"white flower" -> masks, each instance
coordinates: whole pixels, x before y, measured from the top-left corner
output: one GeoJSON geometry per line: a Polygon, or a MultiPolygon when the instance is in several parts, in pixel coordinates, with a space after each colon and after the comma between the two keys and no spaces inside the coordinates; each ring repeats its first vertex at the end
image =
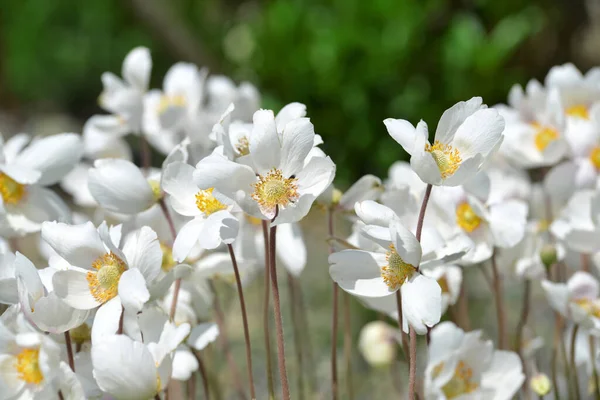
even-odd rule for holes
{"type": "Polygon", "coordinates": [[[55,293],[72,307],[82,310],[90,310],[98,307],[92,332],[94,337],[107,333],[116,332],[122,309],[135,315],[150,298],[148,287],[159,274],[163,255],[155,233],[151,229],[146,227],[129,236],[121,249],[114,243],[120,243],[120,226],[109,229],[104,222],[97,230],[91,222],[79,225],[69,225],[53,222],[45,222],[42,229],[42,238],[71,266],[67,269],[56,272],[52,280],[55,293]]]}
{"type": "Polygon", "coordinates": [[[181,62],[172,66],[166,74],[163,81],[163,90],[151,90],[144,98],[143,128],[148,140],[156,149],[164,154],[168,154],[172,149],[186,137],[195,140],[201,140],[208,146],[208,134],[214,121],[206,121],[199,117],[203,99],[203,88],[207,73],[207,70],[199,70],[195,65],[181,62]]]}
{"type": "Polygon", "coordinates": [[[599,205],[600,196],[594,190],[582,190],[574,193],[558,217],[554,220],[550,226],[550,231],[555,237],[564,242],[567,247],[575,251],[588,254],[596,252],[600,250],[600,243],[597,239],[600,234],[597,213],[594,212],[595,204],[599,205]]]}
{"type": "Polygon", "coordinates": [[[197,360],[193,353],[194,350],[200,351],[216,340],[219,334],[219,330],[217,324],[210,322],[198,324],[194,327],[186,341],[188,346],[182,345],[177,348],[174,352],[172,378],[177,380],[184,381],[188,380],[199,367],[197,360]]]}
{"type": "Polygon", "coordinates": [[[66,220],[69,216],[69,210],[62,200],[53,192],[45,188],[58,182],[71,170],[81,157],[82,153],[82,145],[79,136],[75,134],[58,134],[33,141],[29,146],[25,147],[29,139],[26,135],[17,135],[4,143],[0,136],[0,234],[6,235],[23,234],[39,231],[42,222],[46,220],[66,220]]]}
{"type": "Polygon", "coordinates": [[[88,318],[89,310],[78,310],[68,305],[53,292],[48,293],[47,289],[43,284],[37,270],[30,260],[21,254],[17,252],[14,262],[18,284],[19,300],[22,310],[29,321],[43,331],[53,333],[61,333],[80,326],[88,318]]]}
{"type": "Polygon", "coordinates": [[[40,393],[45,391],[48,384],[53,389],[60,361],[61,352],[59,346],[48,336],[35,332],[13,332],[0,322],[0,336],[3,342],[3,346],[0,350],[0,400],[28,398],[36,398],[40,393]]]}
{"type": "Polygon", "coordinates": [[[542,287],[552,308],[564,316],[570,319],[587,330],[595,336],[600,336],[600,291],[598,282],[593,276],[586,272],[580,271],[576,271],[569,279],[566,283],[557,283],[546,280],[542,281],[542,287]]]}
{"type": "Polygon", "coordinates": [[[211,188],[201,189],[196,184],[193,177],[196,172],[193,167],[182,162],[174,162],[165,169],[163,176],[163,188],[170,196],[171,205],[176,212],[184,216],[194,218],[181,227],[173,246],[173,256],[178,262],[183,262],[193,247],[197,242],[204,249],[214,249],[222,243],[230,244],[234,242],[238,232],[239,222],[231,212],[234,207],[230,199],[225,198],[211,188]]]}
{"type": "Polygon", "coordinates": [[[152,398],[158,393],[165,388],[169,381],[171,370],[171,357],[165,357],[157,360],[149,345],[135,341],[124,335],[111,335],[102,338],[93,344],[92,351],[93,375],[100,389],[119,400],[147,400],[152,398]]]}
{"type": "MultiPolygon", "coordinates": [[[[117,115],[113,116],[104,116],[102,117],[114,119],[122,128],[122,135],[130,132],[139,133],[141,128],[141,121],[143,109],[143,97],[148,89],[152,62],[149,50],[144,47],[136,47],[128,53],[123,62],[122,71],[123,80],[110,72],[105,72],[102,76],[102,80],[104,88],[99,100],[101,106],[108,111],[117,115]]],[[[110,132],[110,128],[106,131],[110,132]]]]}
{"type": "Polygon", "coordinates": [[[358,342],[358,348],[365,359],[372,367],[383,367],[391,365],[396,358],[397,349],[400,338],[400,331],[382,321],[374,321],[364,325],[360,332],[358,342]]]}
{"type": "Polygon", "coordinates": [[[451,305],[457,304],[456,303],[460,294],[463,277],[462,270],[459,266],[453,265],[444,265],[430,269],[426,268],[422,269],[422,273],[427,276],[436,280],[441,289],[442,307],[442,314],[446,312],[447,308],[451,305]]]}
{"type": "Polygon", "coordinates": [[[441,316],[441,289],[436,280],[422,275],[417,268],[426,268],[457,259],[465,254],[466,248],[460,247],[452,249],[436,250],[426,253],[422,263],[422,248],[415,236],[402,225],[391,209],[370,201],[356,204],[357,215],[367,224],[362,229],[362,234],[379,245],[378,251],[346,250],[331,254],[329,258],[331,278],[344,290],[354,295],[368,297],[384,297],[401,290],[403,317],[404,315],[403,328],[407,332],[409,323],[420,334],[427,332],[427,326],[431,327],[438,322],[441,316]]]}
{"type": "Polygon", "coordinates": [[[307,118],[295,118],[283,125],[280,112],[276,118],[271,110],[260,110],[255,113],[253,130],[249,140],[249,165],[244,165],[233,162],[222,156],[215,153],[199,162],[194,173],[194,178],[199,187],[203,189],[213,188],[227,197],[235,200],[246,213],[261,219],[272,219],[277,215],[274,224],[298,221],[306,215],[315,199],[330,185],[335,172],[335,166],[329,157],[308,157],[315,143],[314,127],[307,118]]]}
{"type": "Polygon", "coordinates": [[[18,301],[18,296],[14,263],[15,255],[9,251],[4,251],[0,250],[0,303],[5,304],[16,304],[18,301]]]}
{"type": "Polygon", "coordinates": [[[451,322],[443,322],[435,327],[430,333],[429,358],[425,373],[424,387],[425,391],[425,399],[432,400],[458,398],[477,398],[493,400],[504,400],[512,398],[519,389],[525,380],[520,359],[516,353],[505,351],[494,350],[492,342],[482,340],[480,330],[466,333],[451,322]]]}
{"type": "Polygon", "coordinates": [[[158,174],[153,176],[145,177],[141,170],[134,164],[127,160],[115,159],[101,159],[95,161],[94,167],[88,170],[88,187],[91,194],[101,207],[113,212],[128,214],[134,214],[146,210],[156,203],[162,196],[158,174]]]}
{"type": "Polygon", "coordinates": [[[475,97],[466,102],[460,102],[444,112],[439,122],[435,135],[434,144],[429,144],[427,124],[421,120],[416,128],[408,121],[396,119],[388,119],[384,121],[389,133],[411,156],[411,165],[414,170],[425,183],[435,185],[456,186],[463,183],[478,172],[487,158],[495,152],[502,142],[504,125],[504,120],[496,110],[486,108],[480,97],[475,97]]]}

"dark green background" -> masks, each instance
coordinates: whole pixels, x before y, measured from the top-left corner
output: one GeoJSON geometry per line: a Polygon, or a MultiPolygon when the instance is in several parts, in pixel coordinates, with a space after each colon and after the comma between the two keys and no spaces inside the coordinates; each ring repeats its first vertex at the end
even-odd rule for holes
{"type": "Polygon", "coordinates": [[[211,71],[254,82],[263,94],[264,106],[276,108],[290,101],[305,102],[316,129],[325,139],[324,147],[338,165],[338,182],[344,185],[366,172],[384,175],[388,165],[405,154],[389,138],[381,121],[387,117],[402,117],[415,122],[424,117],[432,131],[441,112],[457,101],[480,94],[488,104],[503,102],[512,83],[525,83],[531,77],[542,78],[552,65],[573,60],[586,70],[595,59],[581,50],[583,33],[589,24],[583,2],[578,1],[398,0],[276,0],[272,1],[116,0],[5,0],[0,9],[0,107],[22,118],[40,111],[64,111],[82,120],[99,111],[96,100],[101,89],[100,74],[108,70],[120,73],[122,58],[133,46],[144,45],[151,49],[154,62],[152,85],[160,88],[163,75],[170,65],[179,60],[186,60],[210,67],[211,71]]]}

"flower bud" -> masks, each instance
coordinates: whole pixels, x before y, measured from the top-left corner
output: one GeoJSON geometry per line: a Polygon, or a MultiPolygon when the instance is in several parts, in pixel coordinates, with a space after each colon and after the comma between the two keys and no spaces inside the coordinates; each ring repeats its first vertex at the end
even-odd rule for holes
{"type": "Polygon", "coordinates": [[[553,264],[557,262],[558,258],[557,256],[557,252],[556,248],[552,245],[551,244],[547,244],[542,247],[542,248],[540,252],[540,256],[541,260],[546,267],[546,268],[550,268],[553,264]]]}
{"type": "Polygon", "coordinates": [[[530,379],[530,386],[533,391],[539,396],[544,396],[548,394],[552,388],[552,385],[549,379],[544,373],[539,373],[535,375],[530,379]]]}
{"type": "Polygon", "coordinates": [[[374,367],[383,367],[388,366],[396,359],[397,343],[394,337],[396,333],[394,329],[387,324],[381,321],[375,321],[367,324],[363,327],[360,333],[358,346],[361,353],[367,362],[374,367]]]}

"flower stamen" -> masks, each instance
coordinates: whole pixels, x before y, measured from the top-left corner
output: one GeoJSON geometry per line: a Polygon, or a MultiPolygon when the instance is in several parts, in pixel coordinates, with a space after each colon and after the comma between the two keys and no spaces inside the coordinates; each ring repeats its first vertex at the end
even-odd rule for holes
{"type": "Polygon", "coordinates": [[[253,184],[254,190],[251,196],[254,200],[258,202],[261,210],[272,211],[278,206],[285,207],[291,203],[298,199],[299,195],[297,191],[298,187],[296,178],[285,178],[280,170],[273,168],[265,176],[259,175],[259,179],[257,183],[253,184]]]}
{"type": "Polygon", "coordinates": [[[544,151],[548,145],[559,138],[559,134],[557,130],[551,127],[546,126],[542,126],[536,123],[532,124],[536,130],[534,141],[536,148],[540,151],[544,151]]]}
{"type": "Polygon", "coordinates": [[[464,202],[457,207],[456,212],[456,222],[461,228],[467,232],[472,232],[480,226],[481,222],[481,218],[476,214],[468,202],[464,202]]]}
{"type": "Polygon", "coordinates": [[[219,211],[224,210],[228,207],[216,199],[213,194],[214,188],[210,188],[205,190],[201,190],[195,195],[196,199],[196,204],[197,208],[207,216],[219,211]]]}
{"type": "Polygon", "coordinates": [[[0,172],[0,196],[5,204],[16,204],[22,199],[25,194],[25,185],[20,184],[4,173],[0,172]]]}
{"type": "Polygon", "coordinates": [[[425,152],[430,152],[438,167],[442,178],[445,179],[454,174],[460,165],[462,159],[459,153],[458,149],[453,148],[451,145],[442,143],[436,140],[433,145],[426,143],[425,146],[425,152]]]}
{"type": "Polygon", "coordinates": [[[400,288],[402,284],[416,272],[416,268],[411,264],[406,263],[398,254],[393,244],[389,246],[390,250],[386,252],[386,261],[389,263],[385,266],[381,267],[381,276],[390,290],[396,290],[400,288]]]}
{"type": "Polygon", "coordinates": [[[586,106],[582,104],[577,104],[579,105],[574,105],[569,107],[565,110],[566,114],[570,116],[579,118],[587,120],[589,120],[589,114],[587,106],[586,106]]]}
{"type": "Polygon", "coordinates": [[[39,365],[39,349],[23,349],[16,357],[16,369],[20,379],[30,384],[40,384],[44,378],[39,365]]]}
{"type": "Polygon", "coordinates": [[[93,262],[92,267],[97,271],[88,271],[86,277],[90,291],[95,300],[103,304],[118,295],[118,284],[121,276],[127,268],[126,264],[116,255],[111,252],[100,257],[93,262]]]}

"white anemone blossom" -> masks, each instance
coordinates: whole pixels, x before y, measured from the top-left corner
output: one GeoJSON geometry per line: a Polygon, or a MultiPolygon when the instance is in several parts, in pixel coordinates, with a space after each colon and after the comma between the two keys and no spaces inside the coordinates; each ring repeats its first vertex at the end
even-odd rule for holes
{"type": "MultiPolygon", "coordinates": [[[[56,293],[45,287],[39,274],[38,270],[28,258],[17,252],[14,262],[18,285],[19,301],[22,310],[28,320],[42,331],[53,333],[62,333],[79,326],[89,317],[89,310],[82,310],[71,307],[56,295],[56,293]]],[[[54,271],[49,268],[51,273],[54,271]]]]}
{"type": "Polygon", "coordinates": [[[42,223],[47,220],[68,220],[70,215],[69,209],[57,195],[46,187],[59,182],[75,165],[81,158],[83,149],[79,135],[67,133],[50,136],[32,141],[27,147],[30,137],[23,134],[16,135],[4,143],[0,135],[0,234],[7,236],[21,235],[39,231],[42,223]]]}
{"type": "Polygon", "coordinates": [[[199,162],[194,173],[194,179],[201,190],[213,188],[227,197],[235,200],[246,213],[257,218],[270,220],[276,217],[274,224],[298,221],[308,213],[313,202],[332,182],[335,172],[335,165],[329,157],[318,156],[308,157],[315,144],[314,127],[308,118],[295,118],[281,126],[271,110],[259,110],[254,115],[254,123],[248,146],[249,156],[246,164],[236,163],[219,154],[215,153],[199,162]]]}
{"type": "Polygon", "coordinates": [[[557,283],[547,280],[542,281],[542,287],[552,308],[562,315],[571,320],[585,329],[591,334],[595,336],[600,336],[600,288],[598,282],[591,274],[581,271],[576,271],[569,279],[566,283],[557,283]]]}
{"type": "Polygon", "coordinates": [[[122,311],[136,314],[150,298],[148,287],[159,275],[163,255],[155,232],[146,226],[128,237],[121,249],[118,245],[121,238],[120,226],[109,229],[105,222],[97,228],[90,222],[79,225],[70,225],[53,222],[45,222],[42,229],[42,237],[69,265],[67,269],[55,272],[52,280],[55,293],[73,308],[84,310],[98,309],[93,326],[93,334],[96,329],[109,333],[116,332],[122,311]]]}
{"type": "Polygon", "coordinates": [[[331,277],[342,289],[353,295],[365,297],[387,297],[399,290],[401,291],[403,317],[403,330],[408,332],[408,325],[412,326],[420,335],[426,333],[428,328],[439,322],[441,316],[442,294],[440,286],[436,280],[421,274],[419,268],[428,268],[455,260],[463,256],[468,249],[467,244],[453,248],[441,247],[422,255],[422,246],[414,235],[405,228],[391,209],[370,200],[356,204],[357,213],[365,224],[362,228],[362,234],[379,247],[377,251],[353,250],[345,250],[331,254],[329,258],[331,277]]]}
{"type": "Polygon", "coordinates": [[[455,186],[460,185],[473,176],[481,169],[484,163],[499,147],[503,138],[504,120],[496,110],[488,109],[480,97],[475,97],[465,102],[460,102],[444,112],[438,124],[433,144],[428,141],[429,134],[427,124],[421,120],[416,127],[406,120],[388,118],[384,122],[391,137],[399,143],[411,157],[410,163],[414,170],[424,182],[432,185],[455,186]]]}
{"type": "Polygon", "coordinates": [[[431,330],[428,362],[425,372],[424,387],[426,400],[431,400],[461,398],[477,398],[493,400],[503,400],[512,398],[521,386],[525,379],[522,369],[522,364],[517,354],[513,352],[494,350],[492,340],[485,341],[481,339],[481,331],[464,332],[452,322],[443,322],[431,330]]]}
{"type": "Polygon", "coordinates": [[[19,399],[53,398],[56,394],[54,390],[61,358],[61,348],[48,336],[37,332],[20,330],[15,332],[5,325],[4,321],[0,321],[0,336],[2,340],[2,345],[0,349],[0,400],[19,399]]]}

